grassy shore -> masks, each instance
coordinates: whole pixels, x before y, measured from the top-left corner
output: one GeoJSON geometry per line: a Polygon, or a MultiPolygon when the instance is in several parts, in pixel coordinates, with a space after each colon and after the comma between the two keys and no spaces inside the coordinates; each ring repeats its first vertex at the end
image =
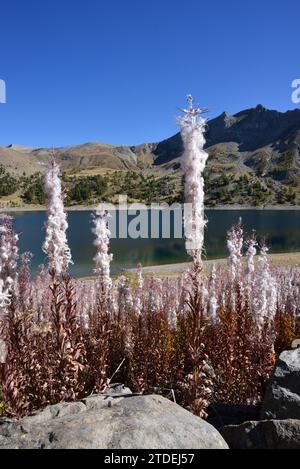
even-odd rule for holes
{"type": "MultiPolygon", "coordinates": [[[[179,275],[188,268],[192,264],[188,263],[180,263],[176,264],[172,264],[153,266],[148,266],[143,268],[143,275],[153,275],[160,277],[175,277],[179,275]]],[[[295,253],[286,253],[272,254],[268,255],[270,264],[273,267],[291,267],[300,266],[300,251],[295,253]]],[[[227,266],[227,259],[215,259],[213,260],[204,260],[204,272],[208,274],[211,270],[214,263],[217,266],[227,266]]],[[[136,272],[136,269],[129,269],[124,273],[130,273],[132,274],[136,272]]]]}
{"type": "MultiPolygon", "coordinates": [[[[143,267],[143,276],[149,276],[153,275],[157,277],[164,278],[164,277],[175,278],[188,269],[192,265],[188,262],[183,263],[178,263],[161,265],[147,266],[143,267]]],[[[300,252],[296,252],[294,253],[286,253],[270,254],[268,256],[271,267],[300,267],[300,252]]],[[[228,260],[227,258],[221,258],[219,259],[204,260],[204,272],[206,275],[210,273],[213,265],[226,267],[228,260]]],[[[125,269],[120,271],[116,276],[123,275],[130,277],[133,277],[137,271],[137,269],[133,268],[131,269],[125,269]]],[[[86,281],[94,279],[96,276],[90,276],[77,279],[81,281],[86,281]]]]}

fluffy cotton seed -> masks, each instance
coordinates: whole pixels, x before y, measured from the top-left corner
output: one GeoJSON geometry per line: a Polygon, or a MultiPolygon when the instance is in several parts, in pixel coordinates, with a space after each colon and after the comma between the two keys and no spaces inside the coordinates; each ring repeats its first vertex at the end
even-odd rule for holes
{"type": "Polygon", "coordinates": [[[9,306],[11,299],[11,295],[9,292],[8,288],[5,289],[4,286],[4,282],[1,278],[0,281],[0,307],[1,309],[6,307],[9,306]]]}
{"type": "Polygon", "coordinates": [[[232,227],[228,233],[227,240],[227,245],[229,252],[229,257],[228,261],[229,265],[229,273],[231,281],[234,281],[239,278],[241,271],[242,250],[243,246],[243,230],[242,225],[240,220],[238,224],[232,227]]]}
{"type": "Polygon", "coordinates": [[[247,275],[250,276],[254,273],[255,268],[254,264],[254,260],[257,250],[256,252],[256,247],[257,243],[255,238],[253,236],[248,242],[248,246],[246,254],[247,266],[247,275]]]}
{"type": "Polygon", "coordinates": [[[217,299],[216,286],[216,268],[214,263],[213,266],[211,273],[209,284],[209,301],[208,306],[211,319],[215,322],[217,318],[218,303],[217,299]]]}
{"type": "Polygon", "coordinates": [[[142,265],[140,264],[139,263],[137,267],[136,278],[137,288],[140,289],[144,288],[143,287],[144,279],[143,281],[142,269],[142,265]]]}
{"type": "Polygon", "coordinates": [[[184,189],[185,203],[184,226],[187,252],[193,257],[195,263],[200,264],[204,240],[204,229],[206,225],[206,221],[204,215],[204,181],[202,175],[207,161],[208,155],[204,150],[205,141],[204,134],[206,124],[206,120],[198,116],[203,111],[199,108],[193,108],[191,95],[187,97],[190,105],[189,109],[183,110],[184,115],[177,119],[181,129],[181,134],[184,145],[184,152],[182,158],[181,164],[185,177],[184,189]]]}
{"type": "Polygon", "coordinates": [[[109,252],[110,235],[111,235],[110,231],[108,227],[108,219],[109,215],[107,211],[103,210],[99,207],[96,211],[94,218],[94,225],[93,232],[95,236],[94,244],[96,248],[96,254],[93,259],[95,263],[95,267],[94,271],[99,277],[100,282],[100,286],[106,292],[110,289],[112,284],[110,276],[110,264],[113,257],[109,252]]]}
{"type": "Polygon", "coordinates": [[[48,255],[49,263],[49,269],[54,271],[57,276],[67,270],[68,266],[72,261],[70,249],[68,245],[66,233],[68,228],[67,217],[64,207],[63,201],[64,197],[62,191],[59,168],[53,156],[45,172],[44,183],[45,192],[47,199],[47,211],[46,234],[46,238],[43,247],[43,251],[48,255]]]}
{"type": "Polygon", "coordinates": [[[277,286],[276,281],[270,269],[267,256],[268,250],[267,246],[263,246],[258,257],[258,271],[256,276],[254,293],[253,304],[253,308],[259,325],[262,325],[265,319],[272,320],[276,312],[277,298],[277,286]]]}
{"type": "Polygon", "coordinates": [[[0,306],[4,307],[10,304],[12,294],[17,293],[18,261],[19,256],[17,243],[19,238],[17,234],[14,233],[13,228],[13,218],[7,215],[1,215],[0,218],[0,306]]]}

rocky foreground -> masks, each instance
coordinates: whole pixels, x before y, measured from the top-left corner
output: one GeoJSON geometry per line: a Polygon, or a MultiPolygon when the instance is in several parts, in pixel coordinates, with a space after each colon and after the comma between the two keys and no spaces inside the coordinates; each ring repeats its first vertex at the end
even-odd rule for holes
{"type": "Polygon", "coordinates": [[[73,403],[63,403],[50,406],[19,421],[4,418],[0,418],[0,449],[8,449],[12,448],[55,449],[63,448],[80,449],[225,449],[229,447],[233,449],[300,449],[300,348],[280,354],[261,409],[254,406],[223,406],[222,414],[215,415],[214,426],[160,395],[136,395],[122,385],[113,385],[100,395],[94,395],[73,403]],[[240,420],[240,424],[226,425],[228,421],[240,420]]]}
{"type": "Polygon", "coordinates": [[[290,351],[286,351],[281,354],[277,363],[271,380],[268,387],[261,411],[260,420],[245,422],[239,425],[230,425],[222,428],[221,432],[230,447],[236,449],[300,449],[300,348],[290,351]]]}
{"type": "Polygon", "coordinates": [[[19,449],[60,449],[64,448],[73,449],[181,449],[193,448],[214,449],[228,449],[226,442],[214,427],[169,400],[157,395],[146,395],[120,394],[116,393],[109,395],[95,395],[74,403],[66,403],[50,406],[41,411],[18,422],[1,418],[0,427],[0,449],[12,448],[19,449]]]}

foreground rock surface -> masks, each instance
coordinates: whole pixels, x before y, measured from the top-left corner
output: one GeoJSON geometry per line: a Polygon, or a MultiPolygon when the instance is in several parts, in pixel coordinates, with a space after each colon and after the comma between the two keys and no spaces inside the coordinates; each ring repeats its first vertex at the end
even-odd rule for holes
{"type": "Polygon", "coordinates": [[[276,364],[274,372],[263,403],[261,417],[263,420],[268,419],[300,419],[300,349],[294,349],[296,350],[286,351],[281,354],[276,364]]]}
{"type": "Polygon", "coordinates": [[[268,420],[256,422],[246,422],[240,425],[231,425],[223,428],[221,432],[231,449],[300,449],[300,420],[290,419],[285,420],[268,420]]]}
{"type": "Polygon", "coordinates": [[[138,396],[123,396],[95,395],[74,403],[64,403],[51,406],[19,421],[11,420],[4,418],[0,419],[0,449],[11,448],[33,448],[58,449],[62,448],[77,449],[167,449],[224,449],[229,448],[223,438],[214,427],[172,402],[158,395],[138,396]]]}

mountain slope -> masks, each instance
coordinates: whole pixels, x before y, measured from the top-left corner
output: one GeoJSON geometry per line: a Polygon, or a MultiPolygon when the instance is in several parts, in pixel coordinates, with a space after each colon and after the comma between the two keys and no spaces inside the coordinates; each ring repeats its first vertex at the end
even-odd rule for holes
{"type": "MultiPolygon", "coordinates": [[[[255,108],[244,110],[232,116],[225,112],[219,116],[208,121],[206,135],[206,146],[209,156],[206,172],[206,189],[209,203],[255,203],[256,199],[262,203],[299,203],[300,179],[300,109],[283,113],[267,109],[259,105],[255,108]]],[[[183,149],[180,133],[163,141],[133,146],[118,146],[95,142],[79,145],[54,149],[64,172],[76,179],[114,171],[133,172],[152,178],[173,178],[175,186],[171,197],[180,198],[181,186],[180,159],[183,149]]],[[[13,145],[7,147],[0,147],[0,163],[5,172],[16,178],[29,177],[43,171],[43,168],[49,157],[50,149],[44,148],[32,148],[13,145]]]]}

